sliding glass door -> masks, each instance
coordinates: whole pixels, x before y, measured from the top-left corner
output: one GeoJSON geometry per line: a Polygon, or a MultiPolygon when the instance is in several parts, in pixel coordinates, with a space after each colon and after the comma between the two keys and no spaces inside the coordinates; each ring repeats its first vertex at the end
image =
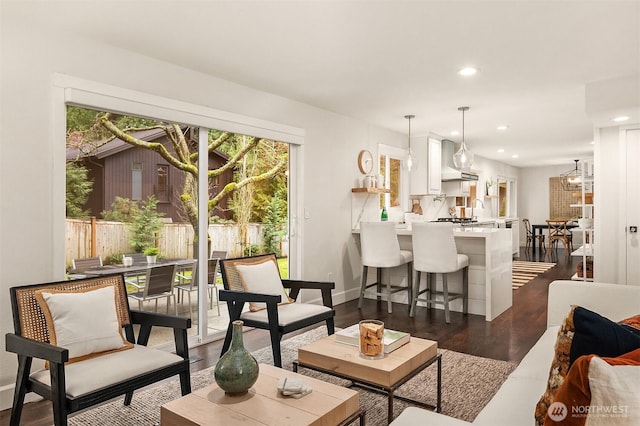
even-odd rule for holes
{"type": "MultiPolygon", "coordinates": [[[[288,275],[299,274],[301,264],[298,253],[300,245],[296,224],[300,193],[295,188],[296,171],[301,167],[296,161],[304,133],[272,123],[272,129],[252,125],[253,119],[244,117],[240,126],[237,120],[225,127],[225,120],[213,117],[204,121],[201,114],[190,117],[218,127],[182,124],[189,121],[170,121],[167,117],[186,118],[184,110],[172,115],[160,99],[155,118],[149,118],[149,102],[125,101],[122,109],[114,109],[112,97],[67,87],[59,96],[64,99],[66,180],[65,189],[91,186],[84,199],[75,197],[75,218],[69,217],[69,191],[65,191],[66,204],[64,253],[55,255],[68,270],[72,259],[98,254],[103,257],[105,264],[121,265],[123,254],[135,254],[151,244],[159,249],[161,261],[176,259],[195,259],[197,268],[184,268],[175,280],[178,314],[191,317],[194,325],[190,331],[192,344],[222,337],[228,323],[226,307],[217,300],[217,291],[221,285],[219,274],[208,270],[213,257],[225,256],[234,257],[275,251],[288,275]],[[134,225],[141,217],[161,227],[143,242],[134,225]],[[94,126],[78,127],[77,123],[82,115],[95,119],[94,126]],[[99,230],[93,240],[84,238],[91,227],[99,230]],[[86,228],[71,229],[69,223],[83,223],[86,228]],[[148,112],[145,116],[137,115],[138,106],[148,112]]],[[[137,281],[138,287],[130,285],[131,293],[145,286],[137,281]]],[[[163,344],[161,335],[155,343],[163,344]]],[[[213,116],[220,112],[206,111],[213,116]]],[[[155,309],[151,303],[145,309],[155,309]]]]}

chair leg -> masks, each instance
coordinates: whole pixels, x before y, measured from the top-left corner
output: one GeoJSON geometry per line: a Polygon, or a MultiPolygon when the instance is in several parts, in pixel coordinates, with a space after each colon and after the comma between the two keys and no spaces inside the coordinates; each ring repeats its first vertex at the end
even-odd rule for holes
{"type": "Polygon", "coordinates": [[[376,269],[376,275],[377,279],[376,284],[377,297],[377,301],[381,301],[382,283],[382,268],[378,267],[376,269]]]}
{"type": "Polygon", "coordinates": [[[407,265],[407,285],[408,299],[408,303],[411,303],[413,299],[413,262],[409,262],[407,265]]]}
{"type": "Polygon", "coordinates": [[[429,310],[433,304],[435,310],[435,299],[434,290],[436,283],[436,274],[432,273],[427,273],[428,298],[428,302],[427,307],[429,310]]]}
{"type": "Polygon", "coordinates": [[[387,297],[388,313],[391,314],[392,312],[392,303],[391,283],[391,277],[389,277],[389,279],[387,283],[387,297]]]}
{"type": "Polygon", "coordinates": [[[361,287],[360,296],[358,304],[358,309],[361,309],[363,303],[365,290],[366,288],[368,273],[368,268],[367,266],[363,266],[362,280],[361,287]]]}
{"type": "Polygon", "coordinates": [[[334,318],[332,317],[333,318],[328,318],[326,321],[327,331],[328,335],[333,335],[335,332],[334,318]]]}
{"type": "Polygon", "coordinates": [[[281,337],[278,331],[271,329],[270,332],[272,351],[274,362],[274,366],[279,367],[277,368],[282,368],[281,351],[280,343],[281,341],[281,337]]]}
{"type": "Polygon", "coordinates": [[[181,388],[181,392],[182,396],[186,395],[190,393],[191,393],[191,383],[189,371],[182,371],[179,375],[180,382],[181,388]]]}
{"type": "MultiPolygon", "coordinates": [[[[178,314],[177,305],[175,297],[175,295],[173,293],[169,296],[174,299],[173,300],[174,312],[177,317],[178,314]]],[[[168,305],[167,308],[168,310],[168,305]]]]}
{"type": "Polygon", "coordinates": [[[13,403],[12,408],[10,422],[10,426],[19,426],[25,398],[27,385],[32,363],[32,357],[19,356],[18,369],[16,387],[14,391],[13,403]]]}
{"type": "Polygon", "coordinates": [[[227,352],[230,346],[232,335],[233,325],[231,319],[229,322],[222,349],[221,348],[220,358],[227,352]]]}
{"type": "Polygon", "coordinates": [[[133,396],[133,391],[129,392],[128,392],[125,394],[125,398],[123,404],[124,406],[128,406],[131,404],[133,396]]]}
{"type": "Polygon", "coordinates": [[[421,271],[416,271],[416,273],[414,278],[413,289],[414,287],[413,293],[413,297],[411,301],[410,311],[409,315],[411,316],[409,317],[414,317],[415,311],[417,304],[418,295],[420,294],[419,289],[420,285],[420,281],[421,271]]]}
{"type": "MultiPolygon", "coordinates": [[[[190,319],[193,321],[192,311],[191,306],[191,291],[189,291],[187,292],[188,298],[188,306],[190,319]]],[[[183,299],[184,301],[184,297],[183,295],[183,299]]]]}
{"type": "Polygon", "coordinates": [[[464,314],[468,314],[468,276],[469,268],[468,266],[463,269],[463,312],[464,314]]]}
{"type": "Polygon", "coordinates": [[[51,398],[53,407],[54,423],[57,426],[66,426],[67,424],[68,413],[65,401],[66,397],[65,389],[66,389],[64,373],[64,364],[56,364],[52,363],[50,366],[51,392],[51,398]]]}
{"type": "Polygon", "coordinates": [[[448,325],[450,322],[449,299],[448,291],[447,274],[443,272],[442,276],[443,294],[443,298],[445,314],[445,321],[448,325]]]}

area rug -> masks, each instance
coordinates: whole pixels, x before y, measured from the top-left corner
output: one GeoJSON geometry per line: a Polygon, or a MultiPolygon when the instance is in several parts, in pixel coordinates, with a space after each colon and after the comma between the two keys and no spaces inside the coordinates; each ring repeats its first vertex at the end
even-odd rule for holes
{"type": "MultiPolygon", "coordinates": [[[[442,414],[468,421],[472,421],[493,396],[507,377],[516,367],[517,363],[489,359],[441,349],[442,357],[442,414]]],[[[161,405],[180,397],[179,382],[175,378],[152,388],[136,392],[131,405],[126,408],[122,402],[122,397],[69,418],[69,425],[86,426],[141,425],[159,425],[161,405]]],[[[409,381],[396,391],[397,395],[407,396],[435,405],[436,399],[436,368],[434,364],[409,381]]],[[[356,388],[360,393],[360,405],[366,412],[366,424],[375,426],[387,424],[387,396],[356,388]]],[[[320,327],[283,341],[282,348],[283,368],[292,370],[292,361],[297,357],[297,349],[306,344],[326,336],[326,327],[320,327]]],[[[213,383],[213,367],[192,374],[192,385],[193,391],[213,383]]],[[[301,368],[299,373],[341,385],[347,385],[346,381],[324,374],[301,368]]],[[[271,348],[267,347],[252,353],[258,362],[272,364],[271,348]]],[[[394,400],[394,417],[399,415],[409,404],[403,401],[394,400]]]]}
{"type": "Polygon", "coordinates": [[[523,286],[534,278],[555,266],[555,263],[520,261],[512,261],[512,289],[516,290],[523,286]]]}

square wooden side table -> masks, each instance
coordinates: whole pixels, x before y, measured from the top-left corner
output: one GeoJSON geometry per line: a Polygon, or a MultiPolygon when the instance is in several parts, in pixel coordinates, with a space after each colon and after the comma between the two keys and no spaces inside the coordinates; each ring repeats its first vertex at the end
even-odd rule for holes
{"type": "Polygon", "coordinates": [[[395,390],[433,363],[437,363],[437,397],[435,406],[399,395],[394,396],[419,406],[433,409],[437,412],[441,412],[441,355],[437,351],[437,342],[429,340],[412,337],[410,342],[387,354],[381,359],[366,359],[360,356],[358,347],[340,343],[335,340],[335,335],[331,335],[298,349],[298,360],[294,362],[294,372],[303,367],[318,371],[351,381],[353,385],[360,386],[384,393],[388,398],[388,422],[393,421],[393,400],[395,390]]]}
{"type": "Polygon", "coordinates": [[[358,419],[363,426],[365,412],[359,408],[359,395],[356,391],[265,364],[260,364],[258,380],[246,395],[238,396],[228,396],[215,383],[163,405],[161,409],[161,426],[230,425],[267,425],[282,426],[315,425],[319,426],[346,425],[358,419]],[[297,378],[312,387],[312,392],[299,399],[284,397],[278,393],[277,384],[281,377],[297,378]]]}

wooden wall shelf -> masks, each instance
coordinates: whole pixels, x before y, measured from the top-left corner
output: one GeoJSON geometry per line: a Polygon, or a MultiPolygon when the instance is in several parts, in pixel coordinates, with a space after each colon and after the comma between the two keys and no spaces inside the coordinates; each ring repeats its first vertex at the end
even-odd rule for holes
{"type": "Polygon", "coordinates": [[[390,189],[376,188],[352,188],[351,192],[354,193],[380,193],[378,194],[386,193],[390,193],[390,189]]]}

